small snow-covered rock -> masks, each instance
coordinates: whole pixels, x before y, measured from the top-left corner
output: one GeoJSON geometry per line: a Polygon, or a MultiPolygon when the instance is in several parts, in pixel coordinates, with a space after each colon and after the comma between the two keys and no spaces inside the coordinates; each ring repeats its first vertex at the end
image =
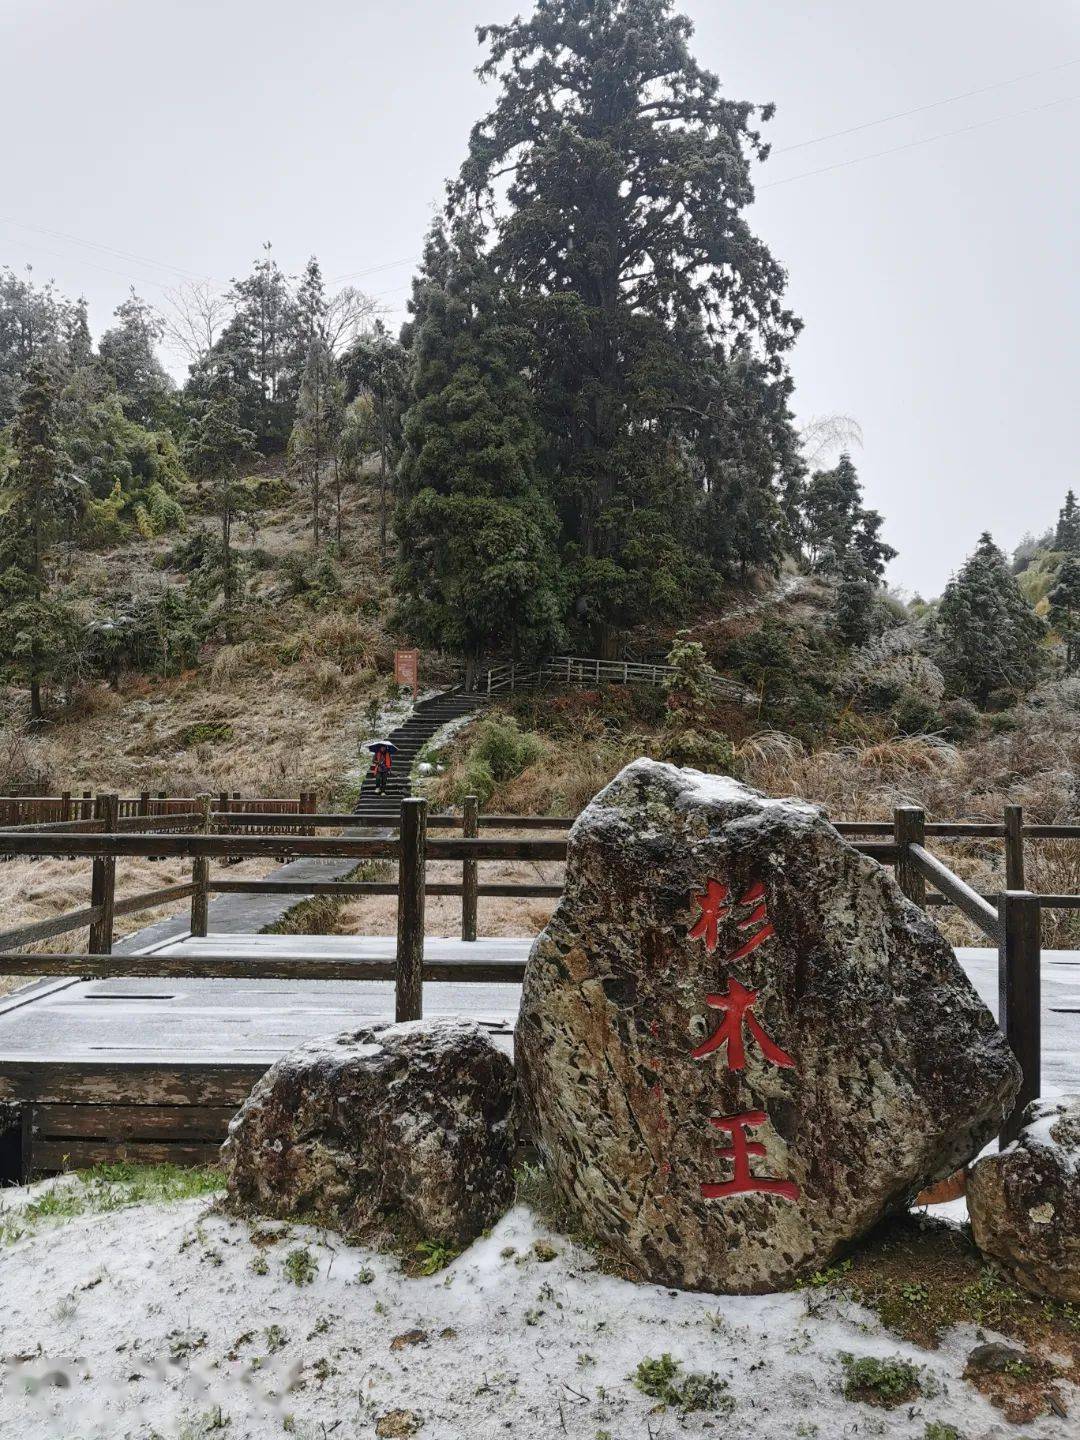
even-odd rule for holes
{"type": "Polygon", "coordinates": [[[565,894],[528,960],[515,1044],[523,1106],[553,1182],[588,1232],[616,1251],[643,1279],[730,1294],[780,1289],[822,1266],[885,1215],[966,1162],[995,1134],[1019,1086],[1019,1066],[943,937],[881,867],[849,846],[812,805],[767,798],[729,779],[641,759],[627,767],[585,810],[571,830],[565,894]]]}
{"type": "Polygon", "coordinates": [[[975,1242],[983,1252],[1006,1264],[1028,1290],[1074,1303],[1080,1302],[1080,1094],[1032,1102],[1025,1113],[1025,1126],[1017,1140],[1002,1153],[985,1157],[974,1166],[968,1178],[967,1200],[975,1242]]]}
{"type": "Polygon", "coordinates": [[[231,1197],[244,1206],[275,1217],[312,1216],[350,1236],[377,1238],[402,1217],[425,1237],[465,1245],[497,1219],[513,1199],[512,1064],[483,1029],[472,1021],[434,1019],[374,1026],[303,1045],[281,1058],[260,1080],[230,1126],[221,1154],[231,1197]]]}

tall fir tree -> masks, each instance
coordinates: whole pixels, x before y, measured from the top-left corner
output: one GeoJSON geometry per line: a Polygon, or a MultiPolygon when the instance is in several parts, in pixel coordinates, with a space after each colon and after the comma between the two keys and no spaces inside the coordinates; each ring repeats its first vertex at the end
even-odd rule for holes
{"type": "Polygon", "coordinates": [[[25,381],[11,429],[11,451],[0,487],[0,657],[8,676],[29,688],[31,722],[39,722],[44,716],[44,685],[69,673],[79,640],[79,629],[72,611],[54,591],[48,560],[49,547],[63,525],[71,497],[67,460],[60,445],[55,419],[55,384],[44,364],[33,360],[26,369],[25,381]]]}
{"type": "Polygon", "coordinates": [[[467,685],[473,686],[485,656],[498,648],[519,656],[548,648],[559,639],[559,603],[554,552],[555,517],[537,473],[536,460],[542,437],[521,368],[526,338],[506,322],[498,282],[483,253],[477,226],[461,219],[448,237],[439,228],[428,240],[422,274],[414,286],[411,399],[405,418],[397,530],[401,557],[395,576],[403,622],[421,642],[443,646],[465,656],[467,685]]]}
{"type": "MultiPolygon", "coordinates": [[[[386,564],[388,548],[388,519],[393,468],[400,457],[402,419],[408,396],[408,364],[405,344],[390,335],[381,321],[377,319],[370,332],[357,338],[341,361],[341,368],[346,384],[346,394],[351,399],[367,393],[371,398],[376,428],[376,450],[379,457],[379,505],[380,559],[386,564]]],[[[406,324],[403,334],[410,342],[415,323],[414,319],[406,324]]]]}
{"type": "Polygon", "coordinates": [[[1068,550],[1061,565],[1054,585],[1049,592],[1048,597],[1050,622],[1061,637],[1065,647],[1066,669],[1072,674],[1080,664],[1080,556],[1068,550]]]}
{"type": "MultiPolygon", "coordinates": [[[[313,547],[317,549],[322,541],[324,527],[323,490],[324,468],[336,458],[337,442],[343,419],[343,390],[336,374],[333,360],[324,341],[316,334],[310,343],[300,389],[296,418],[288,443],[289,458],[301,475],[311,495],[313,547]]],[[[340,512],[337,526],[340,531],[340,512]]]]}
{"type": "Polygon", "coordinates": [[[501,84],[495,105],[473,129],[469,152],[451,198],[453,214],[486,213],[495,233],[493,263],[537,341],[531,364],[576,619],[588,624],[598,645],[606,646],[614,626],[677,614],[695,594],[707,593],[726,564],[776,559],[781,519],[773,492],[793,455],[784,356],[800,326],[783,302],[785,275],[742,214],[753,198],[750,161],[766,153],[750,104],[720,98],[718,79],[695,64],[686,44],[693,28],[666,0],[538,0],[532,17],[480,28],[489,53],[478,73],[501,84]],[[744,454],[746,413],[756,417],[754,453],[744,454]],[[744,396],[733,409],[729,396],[741,387],[744,396]]]}
{"type": "Polygon", "coordinates": [[[251,487],[245,483],[242,474],[243,464],[257,454],[255,434],[241,423],[241,403],[231,378],[224,372],[219,378],[214,395],[205,402],[189,426],[184,445],[184,458],[192,474],[205,485],[205,508],[217,517],[220,525],[220,576],[226,612],[232,609],[239,587],[239,574],[233,540],[234,526],[239,518],[254,513],[254,502],[251,487]]]}
{"type": "Polygon", "coordinates": [[[102,335],[98,349],[100,363],[120,397],[125,414],[142,426],[154,426],[162,421],[165,402],[174,385],[157,357],[156,347],[163,333],[163,324],[150,305],[141,299],[132,287],[128,299],[118,306],[114,314],[116,323],[102,335]]]}
{"type": "Polygon", "coordinates": [[[940,663],[960,691],[983,706],[995,691],[1007,691],[1019,697],[1034,684],[1041,666],[1040,644],[1046,628],[1024,596],[1003,555],[986,532],[974,552],[944,590],[936,618],[940,663]]]}
{"type": "Polygon", "coordinates": [[[1054,542],[1054,549],[1074,555],[1080,555],[1080,506],[1073,490],[1069,489],[1063,506],[1059,513],[1054,542]]]}

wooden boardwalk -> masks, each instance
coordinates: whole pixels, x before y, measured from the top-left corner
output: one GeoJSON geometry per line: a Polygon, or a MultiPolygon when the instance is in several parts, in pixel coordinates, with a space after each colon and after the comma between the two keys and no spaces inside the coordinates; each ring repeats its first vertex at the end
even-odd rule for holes
{"type": "MultiPolygon", "coordinates": [[[[23,1103],[23,1129],[19,1138],[24,1164],[36,1172],[120,1157],[212,1161],[232,1114],[274,1059],[305,1040],[393,1017],[394,937],[230,935],[156,943],[151,954],[155,969],[175,964],[177,974],[163,978],[50,979],[0,1000],[0,1099],[23,1103]],[[365,967],[386,978],[287,980],[206,979],[189,973],[206,954],[248,957],[299,956],[335,975],[342,965],[365,967]]],[[[425,940],[425,973],[452,977],[455,962],[481,960],[513,978],[465,983],[443,978],[424,983],[424,1014],[469,1015],[489,1027],[509,1052],[518,1004],[520,975],[533,939],[425,940]]],[[[1080,1089],[1080,952],[1047,951],[1043,956],[1043,1093],[1080,1089]]],[[[997,952],[971,949],[956,953],[990,1009],[997,1010],[997,952]]]]}

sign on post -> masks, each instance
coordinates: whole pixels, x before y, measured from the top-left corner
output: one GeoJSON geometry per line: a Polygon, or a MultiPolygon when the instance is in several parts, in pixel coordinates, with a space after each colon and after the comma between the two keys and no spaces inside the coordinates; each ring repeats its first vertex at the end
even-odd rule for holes
{"type": "Polygon", "coordinates": [[[417,649],[395,650],[394,665],[394,678],[397,685],[402,688],[408,688],[414,698],[418,693],[418,667],[419,653],[417,649]]]}

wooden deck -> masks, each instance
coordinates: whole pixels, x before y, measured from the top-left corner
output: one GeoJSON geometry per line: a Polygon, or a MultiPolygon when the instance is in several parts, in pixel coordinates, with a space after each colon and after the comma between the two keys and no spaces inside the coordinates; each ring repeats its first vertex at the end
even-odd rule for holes
{"type": "MultiPolygon", "coordinates": [[[[174,964],[178,973],[163,979],[51,979],[0,999],[0,1102],[15,1101],[20,1107],[20,1131],[9,1132],[0,1170],[8,1178],[121,1158],[205,1163],[214,1159],[230,1118],[260,1075],[283,1053],[307,1039],[392,1017],[394,937],[219,935],[153,945],[154,966],[174,964]],[[241,980],[200,978],[189,973],[206,954],[267,959],[277,954],[310,959],[313,972],[366,966],[386,979],[241,980]]],[[[519,993],[518,977],[533,940],[527,937],[470,941],[427,938],[424,972],[441,977],[424,984],[424,1013],[469,1015],[487,1026],[509,1052],[519,993]],[[465,960],[490,962],[492,976],[508,970],[513,980],[465,983],[452,980],[454,964],[465,960]]],[[[1080,952],[1049,952],[1043,954],[1043,1080],[1046,1094],[1080,1088],[1080,952]]],[[[991,950],[960,950],[958,956],[986,1003],[997,1012],[997,954],[991,950]]]]}

